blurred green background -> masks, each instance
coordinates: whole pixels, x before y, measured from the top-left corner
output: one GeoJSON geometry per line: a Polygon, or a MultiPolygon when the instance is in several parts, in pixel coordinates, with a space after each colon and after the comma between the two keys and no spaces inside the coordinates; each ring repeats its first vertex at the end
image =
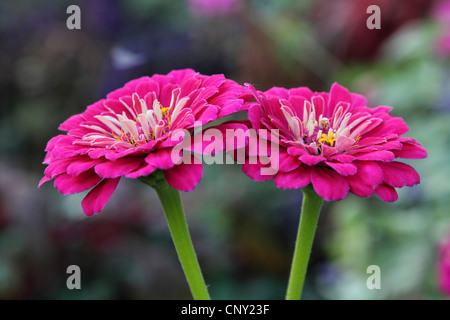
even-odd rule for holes
{"type": "MultiPolygon", "coordinates": [[[[43,174],[44,149],[47,141],[58,133],[57,127],[64,120],[134,78],[189,67],[205,74],[221,73],[240,83],[249,82],[262,91],[274,86],[307,86],[316,91],[327,91],[335,81],[368,98],[370,106],[389,105],[394,107],[393,114],[404,118],[411,130],[407,135],[420,141],[428,151],[428,159],[408,161],[421,175],[421,185],[399,190],[399,201],[385,204],[379,197],[361,198],[351,195],[342,201],[325,203],[320,219],[304,293],[304,299],[447,299],[437,286],[437,246],[450,232],[450,130],[450,46],[444,42],[450,28],[449,14],[438,5],[443,1],[419,0],[336,0],[318,1],[220,0],[129,0],[59,1],[7,0],[0,4],[0,299],[191,299],[190,293],[177,258],[159,202],[154,191],[136,180],[124,179],[101,214],[85,217],[80,204],[84,194],[62,196],[48,183],[39,191],[37,185],[43,174]],[[68,30],[66,8],[75,3],[81,8],[81,30],[68,30]],[[68,290],[66,268],[73,263],[81,268],[81,290],[68,290]],[[381,30],[368,30],[366,7],[378,4],[381,10],[381,30]],[[369,265],[378,265],[381,270],[381,290],[369,290],[366,285],[369,265]]],[[[279,190],[270,182],[254,182],[243,174],[239,165],[205,166],[203,179],[193,192],[182,194],[192,238],[213,299],[284,299],[301,203],[301,190],[279,190]]]]}

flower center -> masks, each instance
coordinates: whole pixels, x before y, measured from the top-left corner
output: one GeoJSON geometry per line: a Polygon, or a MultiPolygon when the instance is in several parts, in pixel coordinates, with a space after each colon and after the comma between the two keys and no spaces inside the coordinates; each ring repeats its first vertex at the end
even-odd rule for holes
{"type": "Polygon", "coordinates": [[[333,147],[336,140],[336,138],[334,138],[334,132],[330,129],[328,133],[328,137],[326,134],[322,134],[321,138],[317,141],[320,143],[325,143],[332,147],[333,147]]]}
{"type": "Polygon", "coordinates": [[[97,144],[108,145],[114,145],[117,143],[123,143],[132,146],[138,146],[159,138],[169,131],[185,105],[189,98],[185,97],[179,100],[180,88],[172,90],[172,98],[169,107],[163,107],[155,96],[150,109],[145,100],[140,98],[136,92],[132,96],[132,105],[119,98],[119,100],[128,112],[124,111],[120,114],[116,114],[106,104],[105,107],[112,112],[105,112],[100,115],[93,116],[105,126],[83,125],[97,132],[84,135],[82,140],[88,140],[97,144]],[[101,137],[98,133],[102,133],[101,137]]]}
{"type": "Polygon", "coordinates": [[[326,145],[330,147],[337,147],[338,138],[342,136],[346,137],[346,145],[352,142],[354,143],[358,140],[360,135],[373,121],[366,119],[371,116],[367,114],[359,116],[352,117],[352,113],[348,112],[350,104],[346,102],[339,102],[330,118],[325,117],[321,110],[324,110],[325,100],[319,96],[314,96],[311,101],[305,101],[302,116],[302,120],[294,113],[290,107],[285,105],[280,100],[281,109],[288,124],[288,131],[284,133],[286,138],[291,138],[296,143],[305,146],[310,146],[317,151],[314,152],[319,154],[323,151],[321,146],[326,145]]]}

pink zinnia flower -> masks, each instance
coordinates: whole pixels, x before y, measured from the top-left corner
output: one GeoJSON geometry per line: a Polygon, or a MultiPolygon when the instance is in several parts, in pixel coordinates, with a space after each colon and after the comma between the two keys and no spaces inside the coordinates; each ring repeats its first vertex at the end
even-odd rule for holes
{"type": "Polygon", "coordinates": [[[165,179],[172,187],[181,191],[192,191],[201,179],[203,170],[202,165],[195,162],[175,164],[172,149],[182,142],[184,133],[193,131],[194,123],[203,125],[240,110],[244,101],[240,97],[245,90],[236,83],[220,75],[207,76],[199,74],[190,69],[172,71],[167,75],[155,75],[151,77],[143,77],[129,82],[123,87],[108,94],[106,98],[99,101],[88,107],[83,113],[72,116],[59,126],[60,130],[68,132],[51,139],[47,144],[44,164],[48,165],[38,187],[54,178],[54,186],[64,195],[77,193],[93,188],[83,200],[82,205],[85,214],[90,215],[101,211],[114,191],[121,177],[134,178],[145,177],[158,169],[163,170],[165,179]]]}
{"type": "Polygon", "coordinates": [[[246,161],[243,165],[243,171],[254,180],[261,181],[272,179],[279,188],[303,188],[311,183],[320,197],[326,200],[342,200],[349,191],[360,197],[368,197],[375,193],[385,201],[395,201],[398,197],[395,188],[414,185],[420,182],[419,174],[410,166],[394,159],[399,158],[425,158],[427,154],[424,148],[414,139],[401,136],[409,130],[403,119],[388,114],[392,107],[382,106],[373,109],[366,106],[365,97],[350,92],[339,84],[333,84],[330,93],[319,93],[303,87],[288,90],[284,88],[273,88],[263,93],[256,90],[249,85],[257,101],[249,107],[248,116],[252,126],[257,132],[261,129],[274,130],[268,137],[268,143],[279,143],[279,154],[270,154],[272,166],[275,162],[279,165],[278,172],[269,175],[261,175],[261,168],[270,166],[258,161],[250,161],[256,148],[252,148],[246,161]]]}
{"type": "Polygon", "coordinates": [[[439,286],[442,292],[450,297],[450,238],[449,238],[440,244],[438,252],[439,256],[438,257],[438,278],[439,286]]]}

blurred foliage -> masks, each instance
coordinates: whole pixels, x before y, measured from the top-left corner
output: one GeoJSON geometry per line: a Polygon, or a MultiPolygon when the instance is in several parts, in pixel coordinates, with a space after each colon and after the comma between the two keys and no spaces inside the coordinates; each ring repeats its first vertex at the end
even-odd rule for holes
{"type": "MultiPolygon", "coordinates": [[[[37,184],[42,175],[45,143],[58,132],[59,123],[133,78],[189,67],[206,74],[221,73],[241,83],[248,82],[262,90],[275,86],[307,86],[318,91],[326,90],[336,81],[368,98],[370,106],[389,105],[394,107],[392,113],[405,119],[411,130],[407,135],[420,141],[429,153],[428,159],[409,161],[421,175],[421,184],[412,188],[400,189],[397,203],[385,203],[376,197],[365,199],[350,195],[343,201],[326,203],[323,209],[311,259],[304,295],[305,299],[445,299],[436,283],[437,244],[450,232],[450,174],[449,159],[450,60],[435,53],[439,24],[428,12],[436,1],[380,0],[369,3],[380,5],[382,15],[381,30],[369,30],[365,27],[367,0],[305,1],[247,0],[229,11],[203,15],[187,1],[136,0],[22,1],[0,3],[0,244],[0,299],[190,299],[190,294],[175,253],[159,202],[152,190],[135,180],[123,179],[104,211],[95,217],[84,217],[80,204],[83,194],[62,196],[49,183],[38,191],[37,184]],[[82,30],[68,30],[65,25],[68,4],[78,4],[82,12],[82,30]],[[72,264],[80,266],[82,273],[82,290],[68,290],[66,268],[72,264]],[[381,290],[369,290],[366,284],[370,264],[381,267],[381,290]]],[[[301,194],[299,190],[279,190],[270,182],[254,182],[245,176],[238,165],[205,166],[203,179],[194,192],[182,194],[191,233],[212,297],[216,299],[283,299],[300,211],[301,194]]]]}

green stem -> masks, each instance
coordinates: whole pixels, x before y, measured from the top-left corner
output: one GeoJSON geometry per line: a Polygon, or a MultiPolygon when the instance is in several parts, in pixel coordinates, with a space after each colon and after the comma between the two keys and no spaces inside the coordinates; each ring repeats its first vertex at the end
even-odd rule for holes
{"type": "Polygon", "coordinates": [[[195,300],[211,300],[197,259],[197,258],[189,232],[179,191],[171,187],[167,182],[161,171],[140,180],[155,189],[161,202],[168,224],[173,241],[180,261],[192,294],[195,300]]]}
{"type": "Polygon", "coordinates": [[[313,189],[312,184],[302,189],[303,195],[303,200],[299,226],[296,241],[288,285],[286,300],[299,300],[301,296],[313,242],[323,200],[313,189]]]}

